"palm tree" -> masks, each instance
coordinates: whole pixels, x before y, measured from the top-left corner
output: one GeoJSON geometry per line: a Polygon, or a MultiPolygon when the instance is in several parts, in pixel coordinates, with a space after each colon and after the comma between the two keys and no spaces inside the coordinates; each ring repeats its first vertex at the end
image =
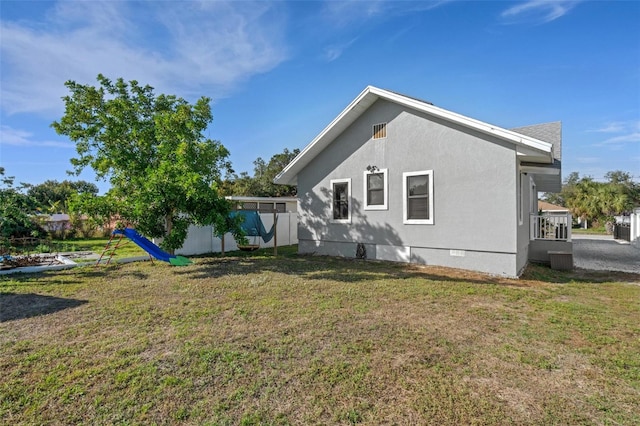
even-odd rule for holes
{"type": "Polygon", "coordinates": [[[585,177],[576,184],[574,188],[573,197],[567,201],[567,207],[570,208],[573,215],[587,221],[592,221],[598,218],[600,210],[596,194],[598,185],[599,184],[588,177],[585,177]]]}
{"type": "Polygon", "coordinates": [[[615,185],[601,185],[597,190],[596,194],[600,209],[602,215],[609,217],[620,214],[632,208],[632,203],[630,197],[625,193],[621,191],[615,185]]]}

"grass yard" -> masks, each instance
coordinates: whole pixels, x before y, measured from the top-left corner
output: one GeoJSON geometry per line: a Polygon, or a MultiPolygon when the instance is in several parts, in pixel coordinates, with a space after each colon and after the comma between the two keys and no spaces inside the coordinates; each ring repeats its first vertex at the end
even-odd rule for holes
{"type": "MultiPolygon", "coordinates": [[[[98,254],[102,254],[106,245],[109,241],[109,237],[103,238],[78,239],[56,240],[54,245],[63,249],[62,251],[70,252],[85,251],[91,251],[98,254]]],[[[126,238],[123,238],[113,257],[115,259],[125,258],[130,257],[143,256],[147,254],[146,252],[134,243],[126,238]]],[[[118,241],[117,237],[112,240],[112,244],[115,245],[118,241]]]]}
{"type": "Polygon", "coordinates": [[[543,267],[531,267],[520,281],[440,268],[295,255],[292,249],[280,248],[280,256],[274,259],[267,250],[238,256],[196,258],[196,264],[182,268],[149,262],[22,276],[0,276],[0,424],[213,424],[246,425],[269,424],[489,424],[640,424],[640,277],[636,275],[596,275],[552,271],[543,267]]]}
{"type": "Polygon", "coordinates": [[[596,228],[590,228],[586,229],[580,228],[575,228],[571,230],[572,234],[596,235],[612,235],[607,233],[603,225],[602,227],[596,228]]]}
{"type": "MultiPolygon", "coordinates": [[[[103,253],[105,247],[109,241],[109,237],[103,238],[74,239],[56,240],[41,240],[41,243],[36,245],[20,246],[7,248],[8,253],[15,256],[23,254],[54,253],[71,253],[91,251],[99,255],[103,253]]],[[[128,239],[123,238],[112,258],[119,259],[130,257],[144,256],[148,254],[137,245],[128,239]]],[[[117,237],[112,240],[112,246],[114,246],[119,242],[117,237]]]]}

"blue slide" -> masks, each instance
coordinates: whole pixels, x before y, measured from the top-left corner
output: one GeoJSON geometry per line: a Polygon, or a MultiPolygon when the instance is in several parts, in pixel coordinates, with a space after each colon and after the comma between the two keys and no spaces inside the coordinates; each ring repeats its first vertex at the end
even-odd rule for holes
{"type": "Polygon", "coordinates": [[[113,235],[124,235],[139,246],[153,257],[161,261],[165,261],[177,266],[185,266],[192,263],[187,257],[172,255],[164,251],[152,242],[140,234],[133,228],[126,228],[124,229],[117,229],[113,231],[113,235]]]}

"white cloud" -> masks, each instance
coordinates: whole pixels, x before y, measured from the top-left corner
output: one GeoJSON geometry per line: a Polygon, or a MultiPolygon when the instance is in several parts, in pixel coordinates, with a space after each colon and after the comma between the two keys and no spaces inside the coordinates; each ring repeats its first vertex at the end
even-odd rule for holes
{"type": "Polygon", "coordinates": [[[629,121],[614,121],[606,123],[590,132],[596,132],[610,134],[610,137],[600,142],[595,144],[595,146],[609,146],[614,147],[629,143],[636,143],[640,142],[640,120],[633,120],[629,121]]]}
{"type": "Polygon", "coordinates": [[[611,133],[616,133],[624,131],[627,125],[627,123],[623,122],[608,122],[610,123],[605,123],[603,126],[593,130],[591,130],[592,132],[611,133]]]}
{"type": "Polygon", "coordinates": [[[27,131],[12,128],[5,125],[0,125],[0,146],[4,145],[5,146],[32,147],[45,147],[68,148],[76,148],[74,143],[62,141],[48,141],[50,140],[39,141],[33,139],[33,134],[27,131]]]}
{"type": "MultiPolygon", "coordinates": [[[[360,32],[362,28],[373,22],[380,22],[391,18],[428,11],[454,1],[452,0],[428,0],[417,2],[381,0],[369,0],[365,1],[355,0],[348,1],[327,1],[323,3],[319,17],[322,27],[328,27],[334,30],[333,34],[343,35],[345,33],[351,34],[360,32]]],[[[349,48],[350,48],[359,37],[346,36],[350,41],[341,41],[334,43],[329,43],[323,50],[323,59],[329,62],[336,60],[349,48]]]]}
{"type": "Polygon", "coordinates": [[[324,50],[324,57],[329,63],[339,58],[345,50],[349,48],[358,38],[357,37],[347,42],[326,47],[324,50]]]}
{"type": "Polygon", "coordinates": [[[603,144],[618,144],[630,142],[640,142],[640,132],[635,132],[637,133],[632,133],[614,137],[606,140],[601,143],[603,144]]]}
{"type": "Polygon", "coordinates": [[[118,77],[151,85],[160,93],[169,93],[184,97],[207,95],[216,97],[222,96],[240,82],[254,75],[274,68],[286,58],[284,43],[284,17],[277,4],[240,2],[227,3],[219,2],[59,2],[49,12],[45,22],[1,22],[3,73],[0,90],[3,112],[10,114],[22,112],[38,112],[48,117],[58,116],[64,107],[60,97],[68,94],[63,82],[71,79],[84,84],[95,84],[98,72],[114,79],[118,77]]]}
{"type": "Polygon", "coordinates": [[[337,28],[349,26],[355,22],[363,22],[378,15],[390,5],[383,0],[373,0],[368,2],[360,1],[328,1],[324,3],[323,8],[322,16],[326,23],[337,28]]]}
{"type": "Polygon", "coordinates": [[[339,28],[363,23],[370,19],[378,17],[385,18],[405,15],[413,13],[417,13],[430,10],[452,2],[454,0],[428,0],[417,2],[386,0],[370,0],[366,1],[354,0],[349,1],[328,1],[323,4],[322,19],[329,25],[339,28]]]}
{"type": "Polygon", "coordinates": [[[523,3],[518,4],[507,9],[501,13],[501,18],[508,23],[530,22],[542,24],[553,21],[569,13],[581,0],[530,0],[523,3]]]}
{"type": "Polygon", "coordinates": [[[601,161],[601,158],[597,157],[577,157],[575,161],[580,164],[592,164],[597,163],[601,161]]]}

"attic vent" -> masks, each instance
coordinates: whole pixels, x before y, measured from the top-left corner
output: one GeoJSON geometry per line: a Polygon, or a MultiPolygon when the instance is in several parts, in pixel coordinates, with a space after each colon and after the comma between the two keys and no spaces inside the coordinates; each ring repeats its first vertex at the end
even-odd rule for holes
{"type": "Polygon", "coordinates": [[[386,124],[388,123],[382,123],[378,124],[373,125],[373,139],[379,139],[386,138],[386,124]]]}

